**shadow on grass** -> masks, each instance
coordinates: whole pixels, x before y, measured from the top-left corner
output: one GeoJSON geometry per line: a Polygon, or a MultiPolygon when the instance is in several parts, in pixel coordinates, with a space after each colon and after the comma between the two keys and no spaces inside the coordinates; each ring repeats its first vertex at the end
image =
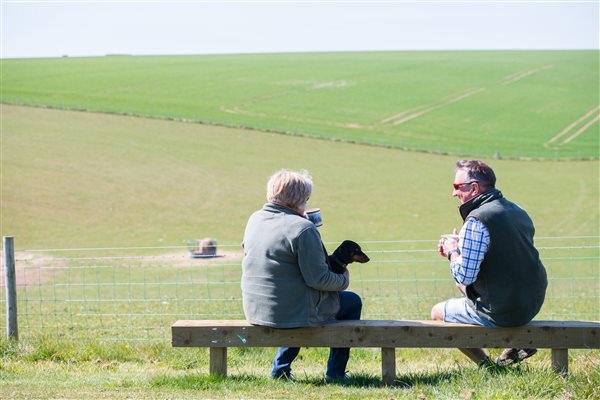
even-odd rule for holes
{"type": "Polygon", "coordinates": [[[448,370],[440,370],[433,372],[418,372],[399,375],[391,386],[383,383],[380,376],[368,374],[352,374],[346,379],[326,384],[324,378],[312,376],[296,376],[298,382],[276,381],[264,376],[251,375],[247,374],[233,375],[226,377],[193,373],[178,376],[162,375],[154,376],[150,381],[150,387],[165,387],[183,389],[203,390],[216,389],[221,386],[237,385],[266,386],[282,384],[324,386],[332,385],[367,388],[387,387],[410,388],[421,385],[430,386],[436,386],[443,383],[449,383],[453,380],[472,374],[484,376],[504,375],[517,372],[519,374],[523,373],[520,368],[500,367],[496,367],[485,370],[480,370],[459,368],[448,370]]]}
{"type": "Polygon", "coordinates": [[[460,371],[435,371],[437,372],[425,373],[411,373],[397,376],[393,385],[402,388],[409,388],[420,385],[437,385],[443,382],[450,382],[454,376],[460,373],[460,371]]]}
{"type": "Polygon", "coordinates": [[[465,369],[465,368],[458,367],[454,369],[444,370],[440,370],[433,372],[421,373],[410,373],[397,376],[393,386],[408,388],[419,385],[430,385],[434,386],[443,383],[448,383],[453,380],[463,377],[466,375],[477,375],[483,378],[510,374],[516,371],[520,374],[521,373],[520,368],[513,368],[498,366],[494,366],[489,368],[481,370],[470,368],[465,369]]]}
{"type": "Polygon", "coordinates": [[[317,385],[336,385],[352,387],[381,387],[392,386],[402,388],[409,388],[421,385],[428,385],[435,386],[443,383],[447,383],[457,378],[462,377],[467,373],[476,374],[484,376],[496,376],[514,373],[522,374],[521,367],[507,367],[495,366],[486,370],[466,369],[458,367],[456,369],[440,370],[433,372],[416,372],[397,376],[393,384],[387,385],[383,383],[380,376],[365,374],[351,374],[349,378],[332,383],[325,383],[324,379],[314,378],[303,379],[299,377],[298,383],[305,383],[317,385]]]}
{"type": "MultiPolygon", "coordinates": [[[[445,382],[451,381],[454,376],[460,373],[459,371],[437,371],[429,373],[414,373],[397,376],[393,384],[389,385],[384,384],[380,376],[376,376],[364,374],[353,374],[347,379],[330,383],[325,383],[324,380],[313,379],[307,381],[316,385],[336,385],[348,387],[391,387],[408,388],[419,385],[436,385],[445,382]]],[[[304,382],[303,379],[298,382],[304,382]]]]}

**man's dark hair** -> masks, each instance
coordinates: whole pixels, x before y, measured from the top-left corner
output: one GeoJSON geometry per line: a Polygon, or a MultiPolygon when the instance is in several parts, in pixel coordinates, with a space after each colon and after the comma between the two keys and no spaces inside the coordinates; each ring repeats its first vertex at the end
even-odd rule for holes
{"type": "Polygon", "coordinates": [[[483,162],[478,160],[459,160],[456,164],[456,170],[463,170],[467,172],[467,181],[477,181],[483,188],[487,189],[494,188],[496,181],[496,177],[494,172],[490,166],[483,162]]]}

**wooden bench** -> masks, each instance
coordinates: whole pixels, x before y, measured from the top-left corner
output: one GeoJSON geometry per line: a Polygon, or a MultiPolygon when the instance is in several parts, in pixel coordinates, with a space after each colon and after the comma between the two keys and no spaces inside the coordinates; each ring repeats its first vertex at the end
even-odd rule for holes
{"type": "Polygon", "coordinates": [[[427,321],[364,320],[356,321],[341,321],[320,326],[289,329],[278,329],[252,325],[244,320],[180,320],[172,325],[172,347],[210,347],[210,373],[227,376],[227,347],[350,347],[381,348],[382,360],[382,381],[390,385],[396,378],[395,348],[552,348],[552,366],[555,371],[566,374],[568,370],[568,349],[600,349],[600,322],[560,321],[534,321],[525,326],[516,328],[492,328],[472,325],[427,321]]]}

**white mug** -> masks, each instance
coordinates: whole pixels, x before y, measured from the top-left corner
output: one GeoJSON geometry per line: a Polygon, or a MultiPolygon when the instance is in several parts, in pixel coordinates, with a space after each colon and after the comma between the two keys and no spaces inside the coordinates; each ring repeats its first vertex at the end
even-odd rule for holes
{"type": "Polygon", "coordinates": [[[319,227],[323,225],[321,214],[321,210],[318,208],[314,208],[306,211],[306,216],[310,221],[314,223],[316,227],[319,227]]]}

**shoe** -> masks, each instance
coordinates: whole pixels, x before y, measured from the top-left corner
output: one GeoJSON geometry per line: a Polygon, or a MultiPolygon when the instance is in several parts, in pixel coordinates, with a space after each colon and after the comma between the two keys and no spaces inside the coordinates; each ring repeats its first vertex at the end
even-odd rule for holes
{"type": "Polygon", "coordinates": [[[492,361],[489,357],[486,357],[483,361],[479,362],[478,367],[479,369],[484,370],[495,368],[497,367],[497,364],[492,361]]]}
{"type": "Polygon", "coordinates": [[[326,375],[325,378],[325,383],[329,384],[332,383],[338,383],[343,382],[349,379],[350,378],[348,374],[346,373],[343,374],[345,375],[334,377],[326,375]]]}
{"type": "Polygon", "coordinates": [[[293,382],[297,382],[297,380],[294,375],[290,372],[282,371],[279,372],[270,376],[272,379],[279,380],[285,380],[293,382]]]}
{"type": "Polygon", "coordinates": [[[537,349],[516,349],[508,348],[503,351],[499,356],[495,358],[494,362],[501,366],[505,366],[520,362],[525,359],[530,357],[537,353],[537,349]]]}

